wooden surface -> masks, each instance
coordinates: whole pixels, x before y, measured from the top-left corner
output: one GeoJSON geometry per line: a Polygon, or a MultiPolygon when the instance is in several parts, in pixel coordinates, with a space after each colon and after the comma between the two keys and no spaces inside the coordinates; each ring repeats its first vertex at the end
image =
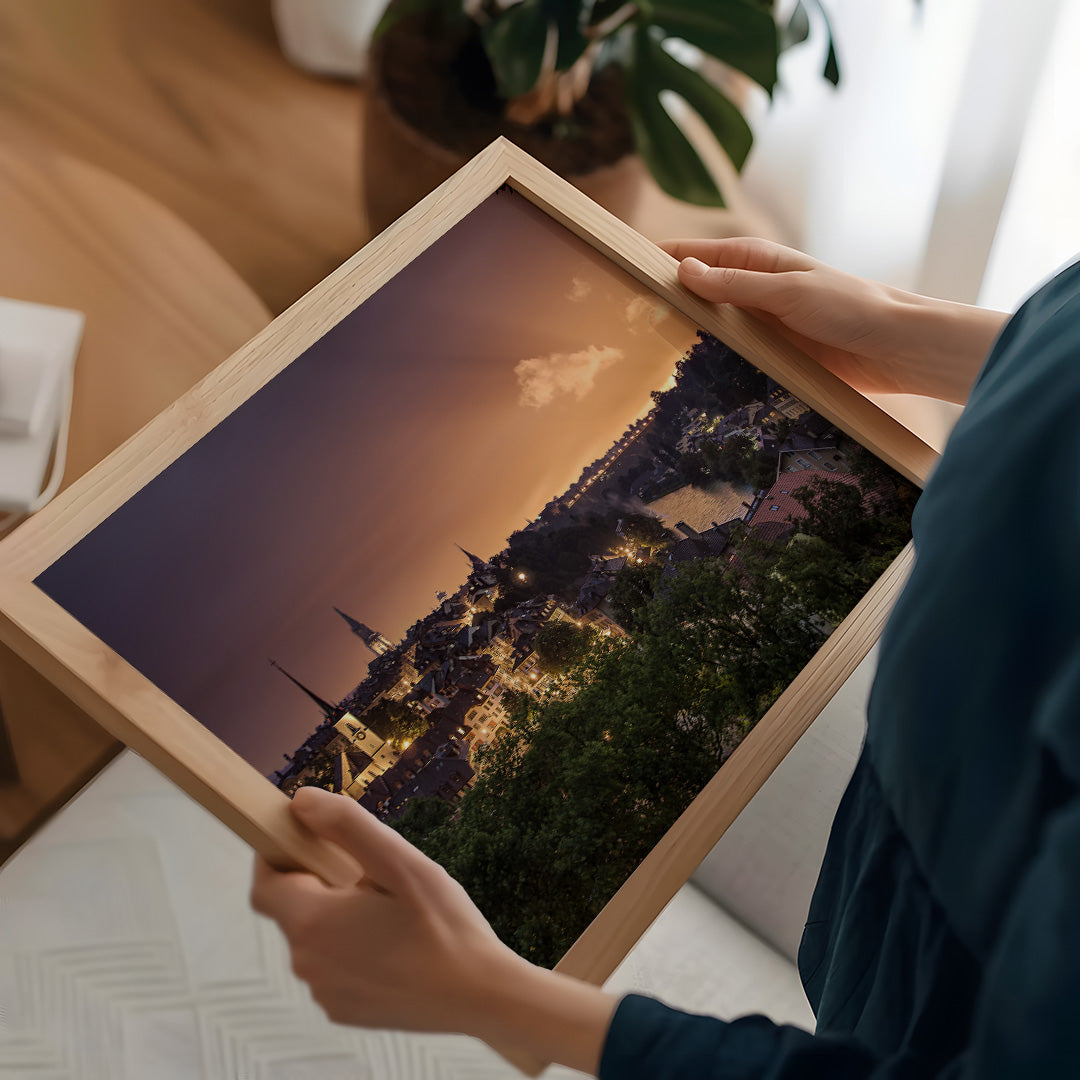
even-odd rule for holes
{"type": "MultiPolygon", "coordinates": [[[[355,86],[306,77],[288,64],[278,50],[267,0],[0,0],[0,295],[76,307],[88,315],[78,366],[67,482],[97,462],[268,321],[360,247],[365,238],[357,197],[360,110],[355,86]]],[[[0,697],[5,737],[0,740],[0,861],[114,754],[119,744],[10,653],[0,657],[0,697]]]]}
{"type": "Polygon", "coordinates": [[[85,473],[270,320],[269,310],[200,237],[163,207],[138,190],[95,167],[58,152],[4,149],[0,149],[0,221],[4,242],[0,250],[0,295],[82,310],[87,317],[78,361],[65,483],[85,473]]]}
{"type": "Polygon", "coordinates": [[[0,145],[58,148],[125,180],[167,208],[204,238],[275,313],[286,307],[357,250],[367,239],[357,200],[360,102],[354,85],[306,76],[282,58],[271,23],[268,0],[0,0],[0,145]]]}
{"type": "MultiPolygon", "coordinates": [[[[123,178],[171,210],[201,235],[277,314],[352,255],[371,237],[360,208],[362,87],[308,75],[288,65],[277,44],[266,0],[0,0],[0,144],[54,146],[123,178]]],[[[632,225],[651,239],[750,232],[783,240],[774,226],[751,208],[714,141],[695,128],[690,116],[689,132],[728,194],[731,211],[702,210],[669,198],[646,176],[632,225]]]]}
{"type": "MultiPolygon", "coordinates": [[[[135,748],[263,853],[281,862],[284,857],[325,873],[323,863],[296,832],[284,795],[46,596],[29,584],[36,575],[161,471],[506,181],[712,332],[731,342],[750,360],[919,482],[925,479],[936,457],[930,448],[781,339],[737,313],[701,304],[677,288],[676,262],[506,142],[495,145],[254,338],[139,434],[0,545],[0,639],[37,667],[111,731],[135,748]]],[[[761,755],[746,750],[736,801],[748,799],[873,643],[900,571],[871,593],[849,633],[840,635],[786,693],[754,746],[765,744],[761,755]]],[[[585,961],[578,950],[575,970],[596,972],[620,949],[629,950],[638,933],[620,929],[623,920],[601,915],[600,947],[585,961]]],[[[674,892],[687,876],[686,860],[663,857],[654,888],[674,892]]]]}
{"type": "MultiPolygon", "coordinates": [[[[78,309],[86,313],[85,331],[76,367],[76,384],[65,487],[122,443],[270,319],[267,308],[206,243],[170,212],[137,190],[97,168],[54,151],[3,148],[0,159],[0,295],[78,309]]],[[[38,822],[91,777],[120,747],[50,684],[5,650],[0,653],[0,704],[19,774],[0,784],[0,858],[6,857],[38,822]]]]}

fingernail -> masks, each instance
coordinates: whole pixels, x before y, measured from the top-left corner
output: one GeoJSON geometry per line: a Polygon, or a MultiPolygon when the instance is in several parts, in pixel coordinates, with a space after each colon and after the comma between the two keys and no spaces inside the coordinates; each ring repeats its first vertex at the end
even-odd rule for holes
{"type": "Polygon", "coordinates": [[[694,257],[687,257],[682,261],[681,266],[682,270],[687,274],[691,276],[702,276],[708,272],[709,268],[704,262],[694,257]]]}

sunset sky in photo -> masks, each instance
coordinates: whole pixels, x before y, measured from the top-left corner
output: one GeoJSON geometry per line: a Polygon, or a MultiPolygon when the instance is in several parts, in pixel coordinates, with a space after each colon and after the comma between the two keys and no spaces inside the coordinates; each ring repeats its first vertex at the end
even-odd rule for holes
{"type": "Polygon", "coordinates": [[[436,591],[454,592],[470,569],[457,544],[486,557],[504,548],[507,536],[562,491],[650,405],[649,392],[666,384],[677,360],[695,340],[696,327],[517,194],[493,195],[42,575],[39,586],[264,774],[279,767],[321,720],[317,708],[268,663],[270,656],[325,699],[338,702],[364,678],[372,654],[333,610],[334,605],[395,641],[434,606],[436,591]]]}

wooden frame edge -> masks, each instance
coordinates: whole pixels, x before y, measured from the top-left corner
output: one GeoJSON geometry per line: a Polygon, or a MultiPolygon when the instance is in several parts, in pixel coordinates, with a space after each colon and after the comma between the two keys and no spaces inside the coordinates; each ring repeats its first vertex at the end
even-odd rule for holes
{"type": "MultiPolygon", "coordinates": [[[[98,640],[32,585],[34,578],[330,330],[486,199],[507,183],[559,223],[706,330],[722,339],[832,422],[849,431],[900,472],[922,486],[939,456],[931,447],[767,327],[739,311],[699,301],[678,284],[675,260],[508,142],[501,138],[334,272],[56,500],[0,544],[5,569],[0,580],[0,639],[45,675],[108,730],[138,751],[278,865],[303,865],[332,880],[355,880],[357,867],[328,845],[321,849],[287,812],[287,800],[248,764],[111,651],[108,664],[87,652],[86,642],[98,640]],[[217,786],[203,775],[180,744],[196,729],[228,752],[237,779],[217,786]],[[122,679],[127,701],[139,701],[156,720],[180,721],[181,734],[164,740],[153,724],[114,704],[108,693],[122,679]]],[[[909,548],[861,601],[579,939],[556,968],[596,982],[605,979],[690,873],[672,887],[674,869],[696,865],[792,746],[873,643],[911,560],[909,548]],[[706,813],[719,815],[707,830],[701,820],[706,813]],[[662,884],[647,886],[651,874],[662,884]]]]}
{"type": "Polygon", "coordinates": [[[305,829],[288,810],[288,801],[258,771],[110,649],[103,664],[100,649],[96,653],[80,648],[89,631],[30,583],[8,580],[0,581],[0,639],[117,739],[139,754],[210,811],[273,865],[283,869],[307,868],[334,884],[351,884],[360,877],[360,869],[344,852],[305,829]],[[40,639],[42,626],[47,627],[56,648],[47,647],[40,639]],[[124,709],[113,703],[116,689],[122,689],[124,709]]]}
{"type": "Polygon", "coordinates": [[[687,291],[677,280],[677,260],[506,140],[500,140],[511,166],[508,183],[555,220],[599,250],[637,280],[773,378],[830,421],[846,428],[857,427],[860,441],[913,483],[924,486],[940,454],[872,401],[835,376],[763,322],[730,305],[707,303],[687,291]],[[890,442],[877,438],[877,427],[889,432],[890,442]],[[586,226],[582,218],[593,219],[586,226]]]}

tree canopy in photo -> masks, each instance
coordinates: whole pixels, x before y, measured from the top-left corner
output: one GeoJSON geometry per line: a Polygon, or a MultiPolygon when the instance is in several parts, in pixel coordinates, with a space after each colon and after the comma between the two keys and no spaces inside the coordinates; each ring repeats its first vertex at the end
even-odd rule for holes
{"type": "Polygon", "coordinates": [[[568,523],[563,521],[513,533],[509,539],[507,548],[492,559],[499,586],[499,595],[494,609],[500,613],[539,594],[555,595],[569,602],[576,598],[581,583],[591,567],[591,556],[610,550],[619,544],[616,529],[620,514],[613,510],[603,514],[591,514],[568,523]]]}
{"type": "Polygon", "coordinates": [[[677,537],[672,531],[665,527],[662,520],[653,513],[634,513],[623,516],[620,521],[618,529],[624,541],[634,549],[647,548],[655,552],[671,544],[677,537]]]}
{"type": "Polygon", "coordinates": [[[538,656],[540,667],[547,673],[563,673],[586,658],[593,646],[597,631],[589,627],[580,627],[563,619],[547,621],[537,636],[534,647],[538,656]]]}
{"type": "Polygon", "coordinates": [[[361,718],[362,722],[379,737],[401,747],[424,734],[430,724],[429,718],[411,709],[402,702],[384,698],[376,702],[361,718]]]}

